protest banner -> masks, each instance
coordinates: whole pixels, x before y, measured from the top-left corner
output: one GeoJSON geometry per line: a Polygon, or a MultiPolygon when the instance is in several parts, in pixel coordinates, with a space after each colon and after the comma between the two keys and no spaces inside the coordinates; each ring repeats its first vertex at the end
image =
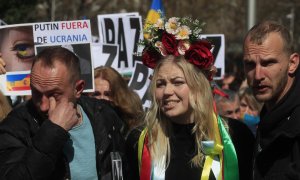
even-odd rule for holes
{"type": "Polygon", "coordinates": [[[37,23],[33,24],[34,40],[35,44],[47,44],[60,45],[65,44],[84,43],[88,43],[92,42],[91,29],[89,20],[79,20],[77,21],[69,21],[49,22],[37,23]]]}
{"type": "Polygon", "coordinates": [[[0,90],[6,95],[31,95],[30,87],[30,83],[28,83],[29,77],[30,71],[32,62],[36,53],[36,47],[39,46],[54,46],[53,45],[65,47],[72,51],[79,57],[81,66],[81,77],[86,81],[85,92],[90,92],[94,91],[93,72],[93,62],[91,54],[91,44],[92,40],[90,22],[89,20],[79,20],[75,21],[69,21],[47,22],[1,26],[0,27],[0,39],[1,37],[0,51],[2,59],[6,62],[6,74],[0,76],[1,81],[0,84],[0,90]],[[5,49],[5,47],[10,47],[10,49],[5,49]]]}
{"type": "Polygon", "coordinates": [[[151,103],[151,99],[149,98],[148,89],[151,81],[150,78],[152,76],[153,70],[149,68],[142,64],[142,62],[136,62],[134,71],[129,82],[129,87],[135,91],[139,96],[141,98],[144,109],[145,109],[149,108],[151,103]]]}
{"type": "Polygon", "coordinates": [[[92,53],[94,62],[94,66],[95,68],[100,66],[117,67],[118,63],[119,53],[119,47],[118,45],[110,44],[96,43],[92,43],[92,53]]]}
{"type": "MultiPolygon", "coordinates": [[[[126,76],[131,76],[134,70],[134,66],[136,61],[141,61],[141,57],[137,56],[138,48],[138,42],[143,38],[141,17],[136,13],[123,13],[119,14],[99,15],[98,16],[99,41],[99,43],[105,44],[118,45],[118,57],[115,62],[110,63],[117,71],[126,76]]],[[[110,52],[114,52],[114,50],[107,50],[110,52]]]]}

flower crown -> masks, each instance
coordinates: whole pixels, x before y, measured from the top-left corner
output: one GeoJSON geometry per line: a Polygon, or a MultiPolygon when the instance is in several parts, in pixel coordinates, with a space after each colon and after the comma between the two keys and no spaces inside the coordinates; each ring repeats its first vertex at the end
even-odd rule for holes
{"type": "Polygon", "coordinates": [[[172,17],[167,20],[163,18],[158,19],[155,24],[147,23],[146,21],[146,27],[144,31],[146,35],[144,40],[140,43],[145,46],[142,55],[142,60],[144,64],[150,68],[155,68],[157,61],[163,56],[171,55],[178,56],[182,55],[189,62],[201,69],[209,69],[213,65],[214,61],[213,56],[211,52],[212,45],[207,40],[203,39],[199,39],[200,34],[205,23],[202,23],[198,20],[193,20],[188,17],[180,18],[176,17],[172,17]]]}

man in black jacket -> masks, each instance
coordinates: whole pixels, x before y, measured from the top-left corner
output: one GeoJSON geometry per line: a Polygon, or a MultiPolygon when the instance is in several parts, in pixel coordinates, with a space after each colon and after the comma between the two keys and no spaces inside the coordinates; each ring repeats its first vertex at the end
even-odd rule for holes
{"type": "Polygon", "coordinates": [[[78,57],[68,50],[61,47],[46,48],[38,54],[32,66],[31,73],[31,81],[32,99],[13,110],[3,122],[0,126],[0,179],[92,179],[112,179],[111,173],[112,169],[110,152],[118,152],[123,156],[124,141],[120,133],[121,121],[114,111],[105,102],[85,97],[81,97],[84,87],[84,81],[80,79],[80,67],[78,57]]]}
{"type": "Polygon", "coordinates": [[[284,26],[272,21],[265,21],[253,27],[248,33],[244,42],[244,66],[249,86],[251,86],[257,100],[264,102],[264,106],[260,115],[261,120],[258,126],[254,156],[254,160],[253,179],[270,179],[275,180],[296,179],[300,179],[300,100],[299,91],[300,87],[299,61],[299,54],[295,53],[293,49],[292,42],[289,32],[284,26]]]}

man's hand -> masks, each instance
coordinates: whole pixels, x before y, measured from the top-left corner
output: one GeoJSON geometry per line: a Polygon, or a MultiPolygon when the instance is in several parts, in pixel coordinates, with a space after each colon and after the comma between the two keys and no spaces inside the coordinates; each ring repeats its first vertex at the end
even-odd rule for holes
{"type": "Polygon", "coordinates": [[[68,102],[68,99],[63,97],[59,103],[57,105],[57,103],[54,97],[50,97],[49,100],[50,102],[49,109],[48,113],[50,121],[60,126],[66,130],[68,131],[78,123],[80,119],[77,114],[77,110],[75,106],[74,108],[74,103],[70,102],[68,102]]]}
{"type": "Polygon", "coordinates": [[[6,72],[5,67],[6,66],[5,62],[2,58],[1,56],[3,55],[0,53],[0,75],[3,74],[7,73],[6,72]]]}

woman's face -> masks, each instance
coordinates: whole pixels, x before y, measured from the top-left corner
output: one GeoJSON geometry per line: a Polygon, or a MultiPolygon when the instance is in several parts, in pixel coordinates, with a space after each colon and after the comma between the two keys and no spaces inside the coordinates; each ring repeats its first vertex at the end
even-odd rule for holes
{"type": "Polygon", "coordinates": [[[248,103],[246,102],[245,98],[242,98],[240,101],[240,110],[242,114],[245,113],[248,107],[248,103]]]}
{"type": "Polygon", "coordinates": [[[9,29],[7,34],[5,36],[1,45],[0,54],[2,58],[5,62],[6,64],[5,68],[7,72],[14,71],[23,71],[30,70],[35,54],[34,55],[34,50],[33,35],[31,30],[27,29],[16,29],[12,28],[14,29],[9,29]]]}
{"type": "Polygon", "coordinates": [[[111,94],[110,85],[108,81],[100,77],[96,78],[95,79],[95,94],[94,92],[93,97],[97,98],[98,99],[112,100],[111,99],[111,94]]]}
{"type": "Polygon", "coordinates": [[[165,62],[158,71],[158,75],[156,80],[155,97],[161,111],[169,118],[174,122],[184,124],[192,123],[191,116],[191,109],[189,105],[189,96],[190,90],[186,82],[186,79],[181,69],[175,64],[171,62],[165,62]]]}
{"type": "Polygon", "coordinates": [[[245,114],[246,113],[250,115],[257,116],[259,113],[259,111],[255,109],[255,108],[248,104],[245,98],[242,98],[240,101],[240,108],[241,114],[245,114]]]}

